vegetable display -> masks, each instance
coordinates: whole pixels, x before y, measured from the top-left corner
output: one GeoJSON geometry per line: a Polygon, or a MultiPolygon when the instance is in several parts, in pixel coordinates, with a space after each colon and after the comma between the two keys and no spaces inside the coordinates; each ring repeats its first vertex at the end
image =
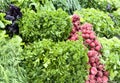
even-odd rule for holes
{"type": "Polygon", "coordinates": [[[0,83],[120,83],[120,4],[119,6],[120,0],[62,0],[0,0],[0,83]]]}

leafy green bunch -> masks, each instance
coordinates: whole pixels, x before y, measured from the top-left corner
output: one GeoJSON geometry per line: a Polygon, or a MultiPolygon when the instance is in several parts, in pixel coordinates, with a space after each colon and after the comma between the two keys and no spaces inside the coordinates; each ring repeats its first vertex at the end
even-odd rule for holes
{"type": "Polygon", "coordinates": [[[0,83],[27,83],[26,74],[25,75],[25,70],[21,67],[19,65],[21,58],[21,54],[23,50],[22,49],[20,45],[21,45],[21,43],[22,39],[18,36],[14,36],[12,39],[8,39],[10,38],[6,35],[5,36],[5,31],[0,31],[0,83]]]}
{"type": "Polygon", "coordinates": [[[87,51],[84,47],[82,43],[82,40],[76,41],[69,41],[69,40],[65,42],[66,41],[56,43],[51,40],[45,39],[44,40],[37,42],[31,43],[33,44],[27,45],[24,49],[23,56],[25,57],[21,63],[21,65],[27,72],[28,77],[29,81],[29,83],[80,83],[78,82],[84,83],[87,75],[88,74],[87,70],[88,68],[87,61],[88,63],[87,51]]]}
{"type": "Polygon", "coordinates": [[[119,6],[120,2],[119,0],[91,0],[93,1],[89,0],[79,0],[79,4],[80,4],[82,8],[93,8],[98,9],[105,12],[112,12],[119,8],[120,8],[120,4],[119,6]]]}
{"type": "Polygon", "coordinates": [[[27,42],[31,42],[44,39],[44,38],[49,39],[51,39],[55,41],[59,41],[66,40],[69,36],[69,34],[72,28],[71,25],[71,20],[68,14],[61,9],[56,10],[52,11],[48,10],[37,12],[37,13],[32,10],[28,9],[25,9],[23,12],[23,17],[20,21],[19,23],[20,31],[21,34],[24,41],[27,42]]]}
{"type": "Polygon", "coordinates": [[[76,10],[80,10],[81,9],[81,5],[80,5],[78,0],[51,0],[53,4],[56,9],[61,8],[69,14],[74,14],[72,13],[76,10]]]}
{"type": "Polygon", "coordinates": [[[115,83],[113,82],[118,83],[119,83],[120,79],[120,40],[118,38],[114,37],[110,39],[103,38],[99,38],[100,41],[103,47],[102,54],[104,56],[101,57],[101,61],[104,63],[106,68],[109,72],[110,76],[109,75],[110,81],[113,81],[110,83],[115,83]]]}

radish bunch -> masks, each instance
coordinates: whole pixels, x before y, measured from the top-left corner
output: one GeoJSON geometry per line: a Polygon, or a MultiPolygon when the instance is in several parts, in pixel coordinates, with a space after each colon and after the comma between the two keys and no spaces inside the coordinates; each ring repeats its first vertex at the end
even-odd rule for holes
{"type": "Polygon", "coordinates": [[[80,19],[78,15],[74,14],[72,17],[72,20],[73,26],[72,30],[70,34],[70,37],[67,39],[72,40],[74,40],[72,41],[78,40],[78,34],[77,33],[80,29],[80,19]]]}
{"type": "Polygon", "coordinates": [[[101,45],[97,39],[95,33],[92,29],[92,25],[88,23],[86,23],[82,25],[81,28],[82,36],[84,40],[84,45],[88,47],[89,51],[88,50],[89,63],[91,67],[90,70],[88,78],[89,79],[85,82],[88,83],[108,83],[108,73],[106,70],[105,72],[104,65],[100,63],[99,57],[101,54],[100,55],[101,45]]]}
{"type": "Polygon", "coordinates": [[[106,70],[105,72],[104,65],[100,63],[100,59],[99,58],[101,54],[100,52],[101,50],[101,45],[98,40],[97,41],[96,35],[92,28],[92,25],[88,23],[86,23],[82,25],[80,25],[80,19],[78,15],[74,14],[72,17],[72,20],[73,26],[72,30],[70,34],[69,40],[78,40],[78,36],[77,32],[82,32],[82,36],[84,40],[84,45],[89,49],[88,54],[87,54],[89,58],[89,62],[88,62],[91,67],[90,67],[88,79],[87,78],[86,83],[108,83],[108,76],[109,74],[106,70]]]}

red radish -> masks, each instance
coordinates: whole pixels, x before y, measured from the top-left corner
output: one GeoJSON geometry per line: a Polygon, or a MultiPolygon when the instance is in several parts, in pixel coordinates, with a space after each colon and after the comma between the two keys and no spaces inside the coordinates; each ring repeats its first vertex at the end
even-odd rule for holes
{"type": "Polygon", "coordinates": [[[83,34],[86,34],[86,30],[84,28],[82,31],[83,34]]]}
{"type": "Polygon", "coordinates": [[[84,23],[81,27],[81,29],[86,29],[86,26],[84,26],[84,23]]]}
{"type": "Polygon", "coordinates": [[[102,78],[103,83],[108,83],[108,77],[104,76],[102,78]]]}
{"type": "Polygon", "coordinates": [[[73,36],[77,39],[78,39],[78,34],[74,34],[73,36]]]}
{"type": "Polygon", "coordinates": [[[89,36],[91,34],[92,36],[92,33],[95,37],[95,32],[91,30],[89,30],[89,36]]]}
{"type": "Polygon", "coordinates": [[[84,30],[86,30],[86,27],[82,26],[81,27],[82,32],[84,30]]]}
{"type": "Polygon", "coordinates": [[[101,63],[99,61],[95,63],[98,65],[101,63]]]}
{"type": "Polygon", "coordinates": [[[96,37],[92,32],[90,35],[90,39],[95,39],[96,37]]]}
{"type": "Polygon", "coordinates": [[[88,80],[84,83],[89,83],[89,80],[88,80]]]}
{"type": "Polygon", "coordinates": [[[74,28],[76,29],[76,33],[79,29],[79,26],[75,26],[74,28]]]}
{"type": "Polygon", "coordinates": [[[93,56],[93,51],[88,51],[88,56],[91,57],[93,56]]]}
{"type": "Polygon", "coordinates": [[[90,80],[90,82],[88,83],[96,83],[96,81],[94,80],[90,80]]]}
{"type": "Polygon", "coordinates": [[[85,23],[84,26],[85,24],[88,30],[92,30],[92,25],[89,23],[85,23]]]}
{"type": "Polygon", "coordinates": [[[98,77],[102,77],[103,76],[103,72],[102,71],[98,71],[98,74],[97,72],[98,77]]]}
{"type": "Polygon", "coordinates": [[[80,20],[79,16],[76,14],[75,13],[72,17],[72,22],[74,22],[78,20],[80,20]]]}
{"type": "Polygon", "coordinates": [[[92,64],[93,63],[95,62],[95,58],[94,57],[90,57],[89,60],[92,64]]]}
{"type": "Polygon", "coordinates": [[[95,47],[95,43],[93,41],[90,45],[90,47],[95,47]]]}
{"type": "Polygon", "coordinates": [[[96,75],[89,75],[89,79],[92,80],[94,80],[95,76],[96,75]]]}
{"type": "Polygon", "coordinates": [[[99,45],[99,44],[98,40],[96,40],[93,42],[97,45],[95,46],[99,45]]]}
{"type": "Polygon", "coordinates": [[[77,19],[73,19],[72,22],[75,22],[76,20],[77,19]]]}
{"type": "Polygon", "coordinates": [[[96,52],[94,50],[90,50],[89,52],[88,50],[88,56],[91,57],[96,55],[96,52]]]}
{"type": "Polygon", "coordinates": [[[76,40],[76,37],[73,36],[69,39],[72,40],[76,40]]]}
{"type": "Polygon", "coordinates": [[[92,25],[90,23],[86,23],[81,26],[85,27],[87,29],[92,30],[92,25]]]}
{"type": "Polygon", "coordinates": [[[73,36],[73,33],[71,31],[70,36],[73,36]]]}
{"type": "Polygon", "coordinates": [[[96,67],[96,63],[92,63],[91,65],[92,67],[96,67]]]}
{"type": "Polygon", "coordinates": [[[89,44],[92,42],[90,39],[86,39],[85,41],[88,45],[89,44]]]}
{"type": "Polygon", "coordinates": [[[98,77],[97,79],[97,83],[103,83],[102,78],[98,77]]]}
{"type": "Polygon", "coordinates": [[[89,50],[91,51],[88,51],[88,55],[89,57],[96,56],[99,54],[95,51],[93,50],[89,50]]]}
{"type": "Polygon", "coordinates": [[[76,31],[76,29],[74,27],[72,30],[72,33],[75,33],[76,31]]]}
{"type": "Polygon", "coordinates": [[[98,52],[94,50],[93,51],[94,55],[97,56],[98,54],[98,52]]]}
{"type": "Polygon", "coordinates": [[[104,75],[108,77],[109,76],[109,72],[108,71],[104,71],[104,75]]]}
{"type": "Polygon", "coordinates": [[[89,49],[95,51],[95,48],[93,47],[89,49]]]}
{"type": "Polygon", "coordinates": [[[100,46],[96,46],[95,49],[96,51],[100,51],[101,49],[101,47],[100,46]]]}
{"type": "Polygon", "coordinates": [[[73,24],[77,25],[78,27],[80,24],[80,20],[76,20],[73,24]]]}
{"type": "Polygon", "coordinates": [[[98,67],[99,70],[103,70],[104,68],[104,67],[101,63],[98,67]]]}
{"type": "Polygon", "coordinates": [[[85,38],[86,38],[85,34],[82,34],[82,37],[85,38]]]}
{"type": "Polygon", "coordinates": [[[98,61],[99,63],[99,59],[98,55],[95,59],[96,64],[98,61]]]}
{"type": "Polygon", "coordinates": [[[85,29],[89,30],[92,30],[92,26],[90,26],[85,29]]]}
{"type": "Polygon", "coordinates": [[[92,32],[90,30],[86,30],[86,33],[90,34],[92,32]]]}
{"type": "Polygon", "coordinates": [[[85,34],[85,38],[89,38],[89,34],[85,34]]]}
{"type": "Polygon", "coordinates": [[[92,67],[91,70],[91,74],[96,75],[97,74],[97,70],[96,67],[92,67]]]}

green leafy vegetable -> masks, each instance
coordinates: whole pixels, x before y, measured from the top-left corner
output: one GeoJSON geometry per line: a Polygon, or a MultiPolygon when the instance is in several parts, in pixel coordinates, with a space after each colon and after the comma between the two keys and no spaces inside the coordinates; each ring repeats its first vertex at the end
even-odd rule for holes
{"type": "Polygon", "coordinates": [[[22,48],[20,46],[22,39],[20,37],[16,36],[14,38],[10,39],[9,40],[8,36],[6,36],[4,31],[0,31],[0,83],[27,83],[27,80],[25,74],[25,70],[19,66],[20,61],[21,59],[21,55],[20,57],[22,50],[22,48]]]}
{"type": "Polygon", "coordinates": [[[59,41],[66,40],[68,37],[72,27],[71,26],[71,22],[70,18],[66,12],[65,12],[61,9],[59,9],[55,11],[48,11],[50,10],[41,11],[37,13],[29,9],[25,9],[23,12],[23,17],[19,23],[20,31],[22,32],[20,32],[24,41],[27,42],[32,42],[36,40],[37,42],[37,40],[41,40],[45,38],[47,39],[51,39],[55,41],[59,41]]]}
{"type": "Polygon", "coordinates": [[[88,60],[87,53],[82,44],[81,40],[73,42],[73,41],[60,42],[56,43],[50,40],[46,40],[47,39],[38,42],[34,42],[33,44],[26,46],[24,50],[23,55],[25,58],[22,62],[21,64],[25,69],[27,72],[28,77],[29,79],[29,83],[80,83],[78,82],[84,83],[87,75],[89,73],[87,72],[88,66],[87,64],[88,60]]]}
{"type": "Polygon", "coordinates": [[[51,0],[56,9],[61,8],[65,11],[69,13],[70,14],[74,14],[72,13],[76,10],[80,10],[81,9],[81,5],[80,5],[78,0],[51,0]]]}
{"type": "Polygon", "coordinates": [[[119,75],[120,71],[120,40],[118,38],[114,37],[112,39],[100,38],[99,39],[103,47],[103,54],[102,52],[103,56],[102,58],[101,56],[101,60],[105,65],[106,69],[109,71],[110,75],[110,79],[111,81],[115,81],[119,83],[120,79],[120,73],[119,75]]]}

